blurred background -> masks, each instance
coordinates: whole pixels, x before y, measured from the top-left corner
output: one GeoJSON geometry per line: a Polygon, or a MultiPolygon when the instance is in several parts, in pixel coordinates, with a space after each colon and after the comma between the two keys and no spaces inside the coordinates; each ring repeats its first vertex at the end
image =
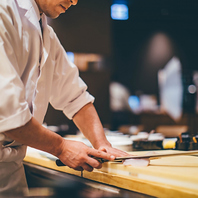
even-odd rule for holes
{"type": "MultiPolygon", "coordinates": [[[[105,134],[112,146],[127,152],[138,151],[168,150],[172,149],[189,151],[198,149],[198,0],[79,0],[78,4],[72,7],[55,20],[49,19],[48,23],[53,27],[63,46],[69,58],[79,68],[80,76],[88,86],[88,90],[95,98],[94,104],[104,127],[105,134]]],[[[103,186],[99,183],[90,183],[85,180],[87,173],[78,178],[58,171],[53,171],[54,165],[47,170],[43,167],[34,166],[30,163],[25,163],[25,167],[28,184],[32,193],[42,193],[43,188],[53,189],[56,197],[111,197],[151,197],[144,194],[119,189],[120,178],[124,171],[124,177],[128,176],[124,170],[117,168],[116,174],[120,174],[117,182],[115,178],[115,172],[112,173],[117,187],[109,189],[109,183],[105,181],[107,185],[103,186]]],[[[91,147],[92,145],[66,116],[60,111],[54,110],[50,104],[44,122],[45,126],[67,139],[80,141],[91,147]]],[[[191,172],[190,166],[195,172],[196,164],[191,158],[183,162],[173,157],[178,162],[171,164],[170,158],[170,165],[166,166],[167,162],[162,161],[159,168],[163,173],[163,166],[168,170],[176,188],[164,186],[170,194],[179,193],[179,186],[187,192],[188,187],[191,196],[196,183],[187,183],[195,180],[182,173],[191,172]],[[177,183],[177,168],[184,172],[179,173],[178,178],[185,178],[177,183]]],[[[138,178],[140,186],[135,185],[139,192],[151,193],[150,188],[156,193],[162,191],[154,187],[163,186],[156,183],[165,179],[161,177],[153,177],[153,171],[147,186],[144,179],[138,178]],[[148,190],[144,187],[152,185],[148,190]],[[156,185],[152,184],[152,179],[156,185]],[[152,178],[160,178],[156,180],[152,178]]],[[[44,157],[44,166],[48,167],[46,157],[51,160],[57,160],[53,156],[41,151],[36,151],[28,148],[28,154],[34,163],[43,165],[40,156],[44,157]]],[[[135,182],[139,173],[128,172],[135,182]]],[[[127,183],[123,186],[134,186],[127,183]]],[[[112,167],[108,166],[108,172],[112,167]]],[[[95,178],[99,178],[96,173],[95,178]]],[[[112,175],[109,180],[112,180],[112,175]]],[[[165,180],[167,181],[167,174],[165,180]]]]}
{"type": "MultiPolygon", "coordinates": [[[[112,131],[120,131],[124,133],[134,133],[138,130],[148,131],[163,126],[178,126],[187,128],[182,128],[180,132],[187,130],[192,134],[197,134],[198,130],[198,99],[197,95],[198,85],[198,0],[83,0],[79,0],[77,6],[73,6],[58,18],[53,20],[49,19],[49,23],[54,29],[69,57],[79,68],[81,78],[87,83],[89,92],[96,98],[94,103],[104,127],[112,131]]],[[[50,126],[60,126],[61,130],[71,134],[75,134],[77,130],[72,121],[68,120],[60,111],[56,111],[49,105],[48,111],[45,119],[45,123],[50,126]]]]}

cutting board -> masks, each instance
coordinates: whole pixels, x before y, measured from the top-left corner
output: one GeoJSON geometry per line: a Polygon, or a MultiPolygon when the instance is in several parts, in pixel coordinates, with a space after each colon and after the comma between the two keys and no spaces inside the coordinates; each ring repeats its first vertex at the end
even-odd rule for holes
{"type": "MultiPolygon", "coordinates": [[[[121,163],[113,162],[108,162],[104,163],[102,168],[99,170],[96,169],[92,172],[83,171],[83,175],[81,172],[73,170],[66,166],[61,167],[57,167],[55,163],[55,159],[51,158],[50,156],[35,149],[33,151],[31,148],[31,152],[28,151],[24,161],[28,162],[52,169],[63,172],[76,175],[82,177],[99,182],[133,191],[134,191],[158,197],[167,197],[171,198],[180,197],[178,198],[196,197],[198,198],[198,156],[180,156],[168,157],[159,159],[151,160],[149,166],[145,167],[139,167],[125,166],[121,163]]],[[[132,154],[139,155],[147,153],[145,152],[140,152],[132,152],[132,154]]],[[[170,153],[173,151],[156,151],[159,153],[170,153]]]]}

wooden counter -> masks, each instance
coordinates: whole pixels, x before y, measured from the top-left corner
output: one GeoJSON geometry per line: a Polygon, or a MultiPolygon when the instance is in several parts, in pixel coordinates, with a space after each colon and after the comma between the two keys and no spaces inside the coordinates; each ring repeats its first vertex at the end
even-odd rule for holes
{"type": "MultiPolygon", "coordinates": [[[[81,172],[73,170],[66,166],[61,167],[57,167],[55,163],[54,159],[44,153],[34,149],[33,151],[32,149],[27,151],[27,154],[24,160],[25,161],[55,170],[75,175],[99,182],[118,187],[133,191],[142,193],[153,196],[160,197],[167,197],[172,198],[178,197],[182,198],[191,197],[198,197],[198,156],[182,156],[168,157],[159,159],[151,160],[149,167],[140,167],[124,166],[123,164],[119,163],[112,162],[104,163],[102,169],[91,172],[83,171],[83,174],[81,176],[81,172]]],[[[133,154],[141,155],[146,152],[133,152],[133,154]]],[[[168,153],[173,151],[156,151],[159,152],[164,152],[168,153]]]]}

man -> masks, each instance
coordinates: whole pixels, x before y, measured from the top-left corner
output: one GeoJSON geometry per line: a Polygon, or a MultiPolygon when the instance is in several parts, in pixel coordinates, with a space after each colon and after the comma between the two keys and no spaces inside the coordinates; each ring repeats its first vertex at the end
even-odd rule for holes
{"type": "Polygon", "coordinates": [[[26,145],[48,152],[56,156],[66,165],[77,170],[84,170],[91,171],[95,168],[101,168],[101,164],[96,160],[92,158],[93,156],[102,158],[112,160],[117,156],[126,155],[126,153],[113,148],[106,138],[102,126],[95,109],[92,103],[94,99],[86,90],[87,86],[79,77],[77,68],[69,61],[65,52],[54,32],[47,24],[46,20],[46,16],[55,18],[66,11],[72,5],[76,5],[78,0],[0,0],[0,7],[0,94],[1,98],[0,103],[0,193],[13,192],[20,192],[26,186],[26,182],[22,163],[26,150],[26,145]],[[84,144],[79,142],[66,140],[55,133],[50,131],[42,126],[43,119],[47,109],[49,101],[55,108],[63,111],[68,118],[72,119],[77,126],[91,142],[94,148],[89,148],[84,144]],[[39,22],[42,18],[42,32],[39,22]]]}

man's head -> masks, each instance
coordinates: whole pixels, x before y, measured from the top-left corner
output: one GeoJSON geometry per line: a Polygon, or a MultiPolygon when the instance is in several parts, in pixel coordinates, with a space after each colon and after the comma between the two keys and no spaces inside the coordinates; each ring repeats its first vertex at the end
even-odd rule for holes
{"type": "Polygon", "coordinates": [[[40,11],[40,13],[45,13],[45,15],[51,18],[57,18],[60,14],[65,12],[71,5],[76,5],[78,1],[79,0],[35,0],[36,4],[37,4],[40,11]]]}

